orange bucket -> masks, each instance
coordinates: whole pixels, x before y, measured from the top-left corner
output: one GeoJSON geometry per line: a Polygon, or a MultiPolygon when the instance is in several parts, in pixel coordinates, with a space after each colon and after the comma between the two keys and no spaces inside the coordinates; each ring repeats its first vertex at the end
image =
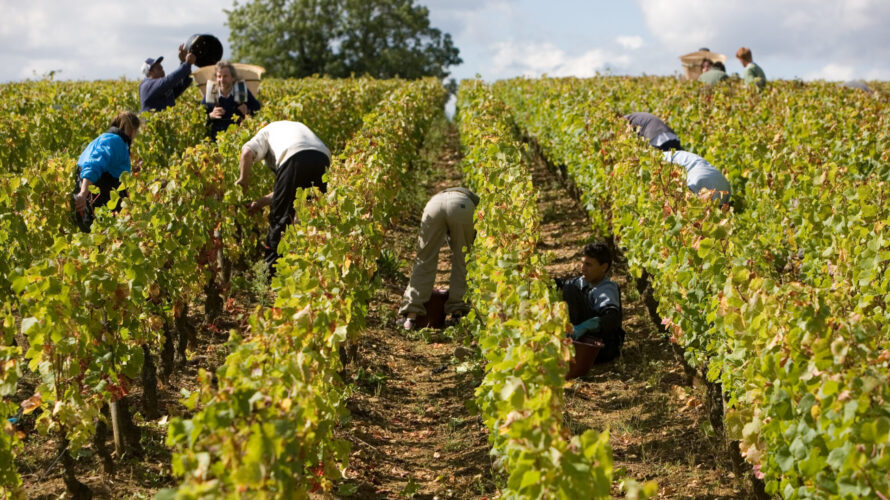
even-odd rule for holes
{"type": "Polygon", "coordinates": [[[575,356],[572,360],[567,374],[565,379],[569,380],[583,376],[590,370],[599,352],[604,345],[598,340],[588,337],[582,337],[582,340],[573,340],[573,345],[575,349],[575,356]]]}

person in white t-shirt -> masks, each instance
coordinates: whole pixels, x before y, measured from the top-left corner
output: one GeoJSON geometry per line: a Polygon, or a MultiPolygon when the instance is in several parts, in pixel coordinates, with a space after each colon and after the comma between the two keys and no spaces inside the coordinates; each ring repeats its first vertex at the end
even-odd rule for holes
{"type": "Polygon", "coordinates": [[[276,175],[272,192],[250,204],[248,210],[254,211],[270,205],[269,222],[270,226],[267,238],[267,249],[265,259],[271,277],[275,272],[275,263],[279,256],[277,249],[286,226],[293,222],[295,214],[294,204],[297,188],[318,187],[322,193],[326,193],[326,184],[322,178],[330,164],[331,154],[326,145],[304,124],[296,121],[276,121],[265,126],[242,147],[240,159],[240,177],[235,183],[245,189],[249,186],[251,167],[255,162],[263,160],[268,168],[276,175]]]}

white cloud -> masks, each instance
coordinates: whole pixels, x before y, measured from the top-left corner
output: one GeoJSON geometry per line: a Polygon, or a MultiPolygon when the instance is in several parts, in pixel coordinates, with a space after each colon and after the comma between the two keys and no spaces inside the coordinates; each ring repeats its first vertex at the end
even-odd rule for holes
{"type": "Polygon", "coordinates": [[[226,45],[229,30],[224,27],[225,16],[219,3],[213,0],[161,0],[125,2],[117,0],[98,0],[90,2],[66,2],[54,0],[32,0],[28,2],[4,2],[3,10],[5,21],[0,29],[0,45],[16,49],[0,53],[0,81],[38,77],[50,71],[62,71],[55,77],[66,79],[105,79],[121,77],[140,78],[139,67],[143,59],[160,55],[175,63],[177,46],[195,33],[213,33],[226,45]]]}
{"type": "Polygon", "coordinates": [[[522,23],[517,0],[434,0],[422,3],[430,9],[431,25],[451,35],[456,39],[487,44],[498,38],[501,33],[522,23]]]}
{"type": "Polygon", "coordinates": [[[570,55],[560,48],[551,43],[513,42],[504,41],[493,44],[493,51],[491,73],[496,79],[513,75],[538,76],[545,74],[558,77],[567,76],[590,77],[609,68],[628,66],[631,59],[626,55],[614,53],[598,48],[592,49],[578,55],[570,55]]]}
{"type": "Polygon", "coordinates": [[[818,79],[830,81],[846,81],[854,79],[855,69],[853,66],[837,64],[832,63],[824,66],[820,70],[809,73],[805,75],[805,79],[812,80],[816,80],[818,79]]]}
{"type": "Polygon", "coordinates": [[[869,70],[864,73],[864,79],[869,80],[873,80],[890,81],[890,68],[874,68],[869,70]]]}
{"type": "Polygon", "coordinates": [[[746,46],[752,49],[755,58],[805,58],[821,64],[861,64],[870,65],[890,58],[890,31],[886,27],[890,17],[890,2],[884,0],[748,0],[744,2],[693,0],[637,0],[649,31],[668,49],[679,54],[697,49],[702,46],[733,56],[737,47],[746,46]]]}
{"type": "Polygon", "coordinates": [[[616,43],[625,49],[631,50],[635,50],[641,48],[644,44],[642,37],[638,36],[620,36],[616,38],[616,43]]]}

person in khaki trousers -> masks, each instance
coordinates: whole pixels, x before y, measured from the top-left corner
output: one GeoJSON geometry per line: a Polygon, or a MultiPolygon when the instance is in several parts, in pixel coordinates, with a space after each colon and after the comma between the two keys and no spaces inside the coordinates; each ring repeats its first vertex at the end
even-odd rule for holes
{"type": "Polygon", "coordinates": [[[439,250],[447,236],[452,251],[450,285],[448,299],[445,305],[445,313],[450,315],[452,323],[467,313],[470,307],[464,300],[466,289],[466,265],[465,254],[472,246],[475,235],[473,224],[473,213],[481,198],[467,188],[457,187],[443,190],[432,197],[425,206],[422,218],[419,239],[419,247],[409,285],[404,294],[404,304],[398,313],[406,318],[403,324],[404,329],[415,329],[417,316],[426,314],[424,304],[430,299],[436,275],[439,250]]]}

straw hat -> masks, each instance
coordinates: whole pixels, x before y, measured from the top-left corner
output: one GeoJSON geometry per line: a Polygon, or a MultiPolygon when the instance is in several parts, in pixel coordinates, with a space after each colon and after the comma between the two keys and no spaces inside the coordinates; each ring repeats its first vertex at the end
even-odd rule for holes
{"type": "Polygon", "coordinates": [[[688,67],[699,66],[704,59],[707,59],[713,62],[717,62],[717,61],[725,63],[727,59],[725,55],[707,50],[706,48],[698,51],[680,56],[681,61],[683,65],[688,67]]]}

